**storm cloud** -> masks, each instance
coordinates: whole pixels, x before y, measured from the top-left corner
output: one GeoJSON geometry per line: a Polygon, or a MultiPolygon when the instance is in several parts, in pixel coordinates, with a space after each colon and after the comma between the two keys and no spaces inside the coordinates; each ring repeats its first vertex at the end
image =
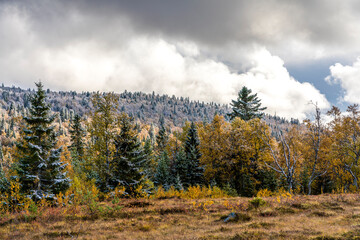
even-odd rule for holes
{"type": "Polygon", "coordinates": [[[99,90],[119,92],[125,90],[151,92],[188,96],[192,99],[227,103],[236,96],[237,91],[244,85],[259,93],[269,113],[289,117],[305,118],[312,109],[310,101],[317,102],[321,108],[327,108],[330,104],[325,95],[305,80],[300,82],[293,78],[286,68],[286,64],[302,64],[317,59],[337,58],[351,61],[360,55],[360,30],[358,26],[360,5],[357,1],[287,1],[283,0],[251,1],[192,1],[188,0],[182,1],[56,1],[41,0],[37,1],[0,1],[0,68],[2,82],[31,88],[34,81],[41,79],[47,87],[57,90],[99,90]]]}

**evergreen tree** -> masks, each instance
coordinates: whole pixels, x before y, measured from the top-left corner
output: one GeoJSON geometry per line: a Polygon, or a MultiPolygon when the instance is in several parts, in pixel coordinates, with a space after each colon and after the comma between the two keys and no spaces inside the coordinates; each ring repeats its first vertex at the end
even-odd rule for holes
{"type": "Polygon", "coordinates": [[[187,171],[186,178],[182,180],[183,184],[188,186],[193,185],[202,184],[203,180],[204,169],[200,164],[200,160],[201,154],[199,150],[199,145],[200,145],[196,127],[194,123],[192,121],[189,131],[188,130],[187,138],[184,144],[184,148],[187,161],[187,171]]]}
{"type": "Polygon", "coordinates": [[[172,180],[170,172],[170,163],[168,155],[166,151],[163,151],[158,160],[158,162],[156,172],[154,178],[154,183],[159,186],[159,185],[163,186],[165,190],[168,190],[172,184],[172,180]]]}
{"type": "Polygon", "coordinates": [[[131,194],[134,193],[135,186],[139,184],[142,179],[144,174],[143,170],[146,160],[146,156],[140,142],[139,142],[133,121],[133,118],[128,116],[126,113],[123,113],[119,120],[120,130],[120,134],[117,135],[115,139],[115,153],[111,165],[112,176],[111,183],[112,189],[119,185],[126,187],[127,193],[131,194]]]}
{"type": "Polygon", "coordinates": [[[154,155],[153,146],[150,138],[147,138],[144,145],[144,153],[146,156],[147,161],[146,162],[144,169],[145,173],[146,174],[148,178],[152,179],[156,169],[156,164],[154,155]]]}
{"type": "Polygon", "coordinates": [[[159,121],[159,131],[156,137],[157,149],[158,154],[162,154],[160,153],[164,151],[164,150],[168,141],[168,138],[165,127],[164,117],[162,116],[159,121]]]}
{"type": "Polygon", "coordinates": [[[55,148],[57,140],[53,124],[55,116],[50,113],[50,105],[46,103],[46,96],[43,86],[40,82],[36,84],[37,90],[31,98],[30,116],[24,118],[26,125],[22,132],[22,138],[17,145],[19,156],[17,171],[23,192],[30,194],[33,199],[38,200],[44,196],[51,197],[61,191],[66,190],[69,186],[70,179],[66,176],[67,172],[65,170],[66,164],[60,161],[61,148],[55,148]]]}
{"type": "Polygon", "coordinates": [[[250,94],[252,93],[251,89],[249,89],[244,86],[240,91],[239,91],[237,100],[232,100],[232,104],[231,102],[230,104],[232,107],[233,112],[229,114],[228,115],[232,121],[235,117],[239,117],[244,120],[247,121],[254,118],[262,118],[264,114],[264,113],[260,112],[266,109],[266,107],[261,107],[260,99],[258,99],[257,94],[250,94]]]}
{"type": "Polygon", "coordinates": [[[71,144],[69,147],[70,151],[71,151],[72,157],[73,166],[78,173],[80,173],[80,165],[81,163],[84,159],[84,145],[83,138],[85,135],[85,131],[81,125],[81,119],[80,115],[76,114],[71,124],[71,129],[69,130],[70,134],[71,144]]]}
{"type": "Polygon", "coordinates": [[[185,153],[183,149],[180,149],[176,154],[176,161],[175,168],[177,177],[178,177],[182,184],[182,186],[188,187],[189,186],[188,175],[189,163],[185,153]]]}
{"type": "Polygon", "coordinates": [[[1,142],[0,143],[0,192],[4,192],[8,190],[10,185],[10,184],[7,178],[6,177],[5,172],[5,168],[3,152],[3,148],[1,142]]]}

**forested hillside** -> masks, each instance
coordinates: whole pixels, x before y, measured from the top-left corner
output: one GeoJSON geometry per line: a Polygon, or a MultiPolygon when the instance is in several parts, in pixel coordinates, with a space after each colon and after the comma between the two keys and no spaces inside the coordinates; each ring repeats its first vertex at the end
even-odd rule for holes
{"type": "MultiPolygon", "coordinates": [[[[132,92],[125,91],[116,95],[119,99],[119,111],[124,112],[146,123],[156,123],[162,115],[167,122],[171,123],[176,126],[181,126],[186,121],[210,121],[216,113],[227,117],[226,114],[230,112],[228,105],[223,105],[216,103],[206,103],[197,101],[193,101],[188,98],[155,94],[154,92],[150,94],[139,92],[132,93],[132,92]]],[[[46,90],[47,100],[51,105],[51,109],[55,112],[59,112],[62,120],[69,120],[76,113],[82,116],[88,114],[93,108],[91,98],[96,92],[86,92],[78,93],[74,91],[63,91],[55,92],[48,89],[46,90]]],[[[0,89],[0,98],[1,108],[10,112],[13,110],[19,114],[25,113],[30,104],[29,99],[34,90],[30,89],[26,90],[16,87],[8,87],[2,86],[0,89]]]]}
{"type": "MultiPolygon", "coordinates": [[[[231,119],[227,114],[231,112],[231,108],[226,104],[222,105],[214,102],[208,103],[200,102],[177,96],[160,95],[154,93],[148,94],[140,92],[133,93],[125,91],[116,95],[119,100],[118,111],[126,113],[138,120],[144,123],[157,125],[160,118],[163,117],[165,122],[173,126],[182,127],[186,121],[190,121],[199,122],[199,121],[210,122],[215,114],[221,115],[227,120],[231,119]]],[[[93,110],[93,105],[90,99],[96,92],[86,92],[78,93],[74,91],[59,91],[57,92],[46,89],[47,101],[50,105],[52,111],[59,113],[63,122],[73,118],[75,113],[85,117],[93,110]]],[[[9,87],[2,85],[0,88],[0,106],[3,111],[2,116],[2,121],[11,120],[5,116],[6,114],[12,117],[27,115],[30,104],[30,97],[34,92],[33,88],[25,90],[18,87],[9,87]]],[[[287,128],[292,123],[298,124],[300,122],[296,119],[288,121],[283,118],[266,115],[263,117],[269,124],[274,125],[276,121],[281,124],[285,124],[287,128]]],[[[12,133],[7,129],[14,124],[9,122],[8,128],[4,127],[5,123],[0,125],[1,130],[12,133]]]]}

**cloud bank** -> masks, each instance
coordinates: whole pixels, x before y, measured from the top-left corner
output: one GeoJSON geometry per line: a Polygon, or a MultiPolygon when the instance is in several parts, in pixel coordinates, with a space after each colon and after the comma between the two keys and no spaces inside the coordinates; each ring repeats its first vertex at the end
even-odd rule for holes
{"type": "MultiPolygon", "coordinates": [[[[281,50],[276,50],[285,39],[298,39],[289,42],[300,42],[310,52],[312,48],[306,47],[309,39],[317,44],[315,33],[306,29],[299,32],[293,28],[301,29],[304,23],[298,22],[306,9],[292,4],[283,3],[282,7],[275,9],[267,1],[260,4],[234,1],[230,4],[225,4],[214,1],[207,2],[197,1],[172,2],[142,1],[141,4],[128,1],[110,1],[106,4],[95,1],[40,1],[25,3],[14,1],[0,3],[0,70],[3,83],[33,88],[33,82],[41,78],[46,87],[59,90],[95,91],[99,90],[121,92],[125,90],[151,92],[180,96],[187,96],[195,100],[228,103],[236,97],[238,90],[244,85],[258,93],[268,113],[286,117],[303,118],[314,109],[308,102],[317,102],[320,108],[327,108],[329,104],[325,96],[310,83],[301,83],[292,77],[285,67],[282,58],[273,53],[281,50]],[[298,20],[290,23],[284,20],[290,17],[298,20]],[[292,14],[294,9],[300,9],[300,13],[292,14]],[[250,21],[259,16],[259,22],[250,21]],[[270,14],[267,8],[275,10],[270,14]]],[[[275,4],[283,1],[269,1],[275,4]]]]}
{"type": "Polygon", "coordinates": [[[360,104],[360,83],[359,79],[360,73],[360,58],[356,58],[358,59],[351,65],[343,65],[339,63],[334,64],[330,68],[330,75],[325,79],[328,83],[332,84],[336,83],[341,85],[341,86],[344,91],[343,96],[340,100],[352,103],[360,104]]]}

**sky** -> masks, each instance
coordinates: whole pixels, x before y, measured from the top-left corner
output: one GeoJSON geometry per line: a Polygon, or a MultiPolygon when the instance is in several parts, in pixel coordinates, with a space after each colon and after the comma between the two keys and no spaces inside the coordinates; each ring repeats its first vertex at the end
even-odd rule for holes
{"type": "Polygon", "coordinates": [[[242,87],[246,86],[259,96],[267,113],[288,118],[303,119],[313,115],[315,102],[325,113],[333,104],[344,110],[351,104],[360,104],[360,35],[360,0],[258,0],[254,1],[234,0],[219,1],[215,0],[150,0],[113,0],[107,1],[61,0],[0,0],[0,83],[34,89],[34,82],[41,80],[46,87],[53,90],[106,91],[122,92],[126,90],[182,96],[206,102],[230,103],[242,87]]]}

